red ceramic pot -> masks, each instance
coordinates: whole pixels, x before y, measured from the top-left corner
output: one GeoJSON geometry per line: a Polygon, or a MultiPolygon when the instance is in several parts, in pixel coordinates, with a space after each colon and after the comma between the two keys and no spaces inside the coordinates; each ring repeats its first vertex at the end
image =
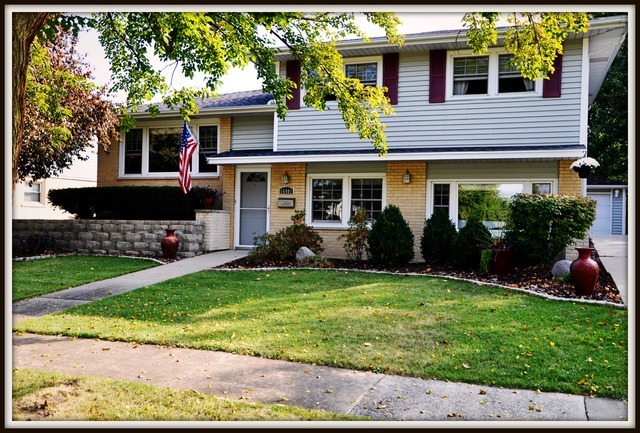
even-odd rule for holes
{"type": "Polygon", "coordinates": [[[582,247],[576,248],[580,256],[570,264],[570,274],[572,283],[578,295],[583,295],[589,297],[595,290],[599,273],[599,267],[596,261],[591,258],[591,252],[594,248],[582,247]]]}
{"type": "Polygon", "coordinates": [[[497,250],[492,253],[492,256],[490,266],[490,272],[498,274],[504,274],[508,272],[512,269],[513,263],[513,255],[511,251],[501,250],[497,250]]]}
{"type": "Polygon", "coordinates": [[[166,235],[161,241],[161,248],[163,253],[163,257],[167,259],[175,259],[179,245],[179,238],[174,234],[176,229],[170,228],[165,229],[166,235]]]}

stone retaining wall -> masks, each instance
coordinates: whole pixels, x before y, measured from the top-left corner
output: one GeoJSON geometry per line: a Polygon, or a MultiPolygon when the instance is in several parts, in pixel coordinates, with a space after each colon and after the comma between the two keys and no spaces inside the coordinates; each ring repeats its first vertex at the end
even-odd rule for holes
{"type": "Polygon", "coordinates": [[[148,220],[109,220],[75,219],[73,220],[12,220],[12,245],[15,250],[20,241],[25,240],[32,234],[40,235],[47,234],[55,239],[57,248],[82,254],[99,254],[141,256],[162,257],[160,241],[166,234],[165,228],[176,228],[175,234],[180,240],[177,256],[182,257],[192,257],[205,252],[205,223],[201,221],[163,220],[154,221],[148,220]]]}

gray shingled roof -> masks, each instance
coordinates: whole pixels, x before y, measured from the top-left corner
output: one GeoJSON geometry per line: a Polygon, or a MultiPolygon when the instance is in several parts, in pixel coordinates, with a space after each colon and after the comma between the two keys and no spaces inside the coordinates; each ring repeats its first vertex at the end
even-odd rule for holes
{"type": "MultiPolygon", "coordinates": [[[[235,107],[246,107],[267,106],[273,95],[263,93],[261,90],[253,90],[251,91],[245,91],[223,94],[221,94],[214,98],[200,98],[196,99],[196,105],[200,111],[211,109],[219,109],[235,107]]],[[[164,104],[158,104],[159,112],[176,111],[176,108],[171,109],[164,104]]],[[[137,113],[143,113],[147,111],[147,104],[140,107],[137,113]]]]}

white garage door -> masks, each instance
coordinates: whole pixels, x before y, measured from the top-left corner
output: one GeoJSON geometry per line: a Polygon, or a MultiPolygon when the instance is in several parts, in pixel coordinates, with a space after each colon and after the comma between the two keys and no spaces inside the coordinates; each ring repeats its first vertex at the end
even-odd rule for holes
{"type": "Polygon", "coordinates": [[[596,218],[590,232],[596,234],[611,234],[611,197],[609,193],[591,193],[587,196],[597,201],[596,212],[596,218]]]}

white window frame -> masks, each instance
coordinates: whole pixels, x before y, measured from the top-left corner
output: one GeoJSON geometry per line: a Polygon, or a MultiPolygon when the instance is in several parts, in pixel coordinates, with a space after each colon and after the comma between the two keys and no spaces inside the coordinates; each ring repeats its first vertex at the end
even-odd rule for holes
{"type": "MultiPolygon", "coordinates": [[[[139,122],[133,129],[142,129],[142,164],[141,173],[129,174],[125,174],[124,170],[125,156],[125,145],[126,133],[121,133],[119,152],[119,172],[118,177],[124,179],[177,179],[179,175],[178,171],[172,172],[149,172],[149,147],[150,129],[163,128],[179,128],[182,133],[183,121],[179,122],[165,122],[161,123],[139,122]]],[[[208,119],[206,120],[189,122],[189,126],[192,133],[198,141],[200,127],[213,126],[217,126],[217,138],[218,154],[220,150],[220,119],[208,119]]],[[[194,179],[209,178],[218,178],[220,175],[219,169],[214,172],[199,173],[199,159],[195,153],[192,159],[192,170],[191,177],[194,179]]],[[[198,147],[197,151],[198,155],[201,150],[198,147]]],[[[176,151],[176,159],[179,155],[176,151]]],[[[177,150],[179,143],[176,143],[177,150]]]]}
{"type": "Polygon", "coordinates": [[[44,184],[41,182],[32,182],[32,186],[38,185],[39,189],[37,193],[31,190],[28,182],[23,183],[23,201],[24,205],[29,206],[33,206],[44,205],[44,199],[43,201],[44,191],[44,184]],[[36,193],[38,196],[38,201],[32,200],[27,200],[27,195],[35,195],[36,193]]]}
{"type": "Polygon", "coordinates": [[[447,55],[446,76],[446,100],[458,100],[484,98],[490,97],[505,98],[521,98],[542,97],[542,92],[543,84],[542,79],[535,80],[534,85],[534,91],[498,93],[499,79],[499,61],[498,56],[509,54],[502,48],[490,48],[487,53],[480,55],[474,55],[472,50],[458,50],[448,51],[447,55]],[[487,94],[453,95],[454,82],[454,75],[453,66],[455,58],[468,57],[482,57],[487,55],[489,59],[487,94]]]}
{"type": "MultiPolygon", "coordinates": [[[[343,62],[342,67],[343,73],[346,73],[346,65],[355,64],[377,63],[377,69],[376,86],[382,86],[382,78],[383,56],[366,56],[364,57],[355,57],[343,58],[343,62]]],[[[300,92],[300,101],[301,107],[306,107],[306,104],[304,104],[304,97],[306,94],[306,89],[303,87],[301,87],[300,92]]],[[[336,106],[337,108],[337,101],[326,101],[327,106],[331,107],[336,106]]]]}
{"type": "Polygon", "coordinates": [[[472,179],[456,180],[444,179],[440,180],[436,179],[428,180],[427,185],[427,205],[426,219],[430,218],[433,213],[434,184],[449,184],[449,217],[458,230],[458,195],[459,185],[464,184],[485,184],[516,183],[523,184],[523,193],[532,194],[532,184],[537,183],[547,183],[551,184],[551,194],[557,194],[557,181],[553,179],[540,179],[528,180],[510,178],[504,179],[472,179]]]}
{"type": "Polygon", "coordinates": [[[382,173],[365,173],[359,174],[337,173],[315,173],[307,175],[306,210],[306,224],[314,228],[329,229],[347,229],[351,214],[351,199],[352,179],[382,179],[382,210],[386,205],[386,193],[387,189],[386,174],[382,173]],[[312,203],[313,199],[312,194],[313,185],[312,184],[314,179],[337,179],[342,180],[343,184],[342,204],[343,210],[341,220],[336,222],[314,222],[312,212],[312,203]]]}

